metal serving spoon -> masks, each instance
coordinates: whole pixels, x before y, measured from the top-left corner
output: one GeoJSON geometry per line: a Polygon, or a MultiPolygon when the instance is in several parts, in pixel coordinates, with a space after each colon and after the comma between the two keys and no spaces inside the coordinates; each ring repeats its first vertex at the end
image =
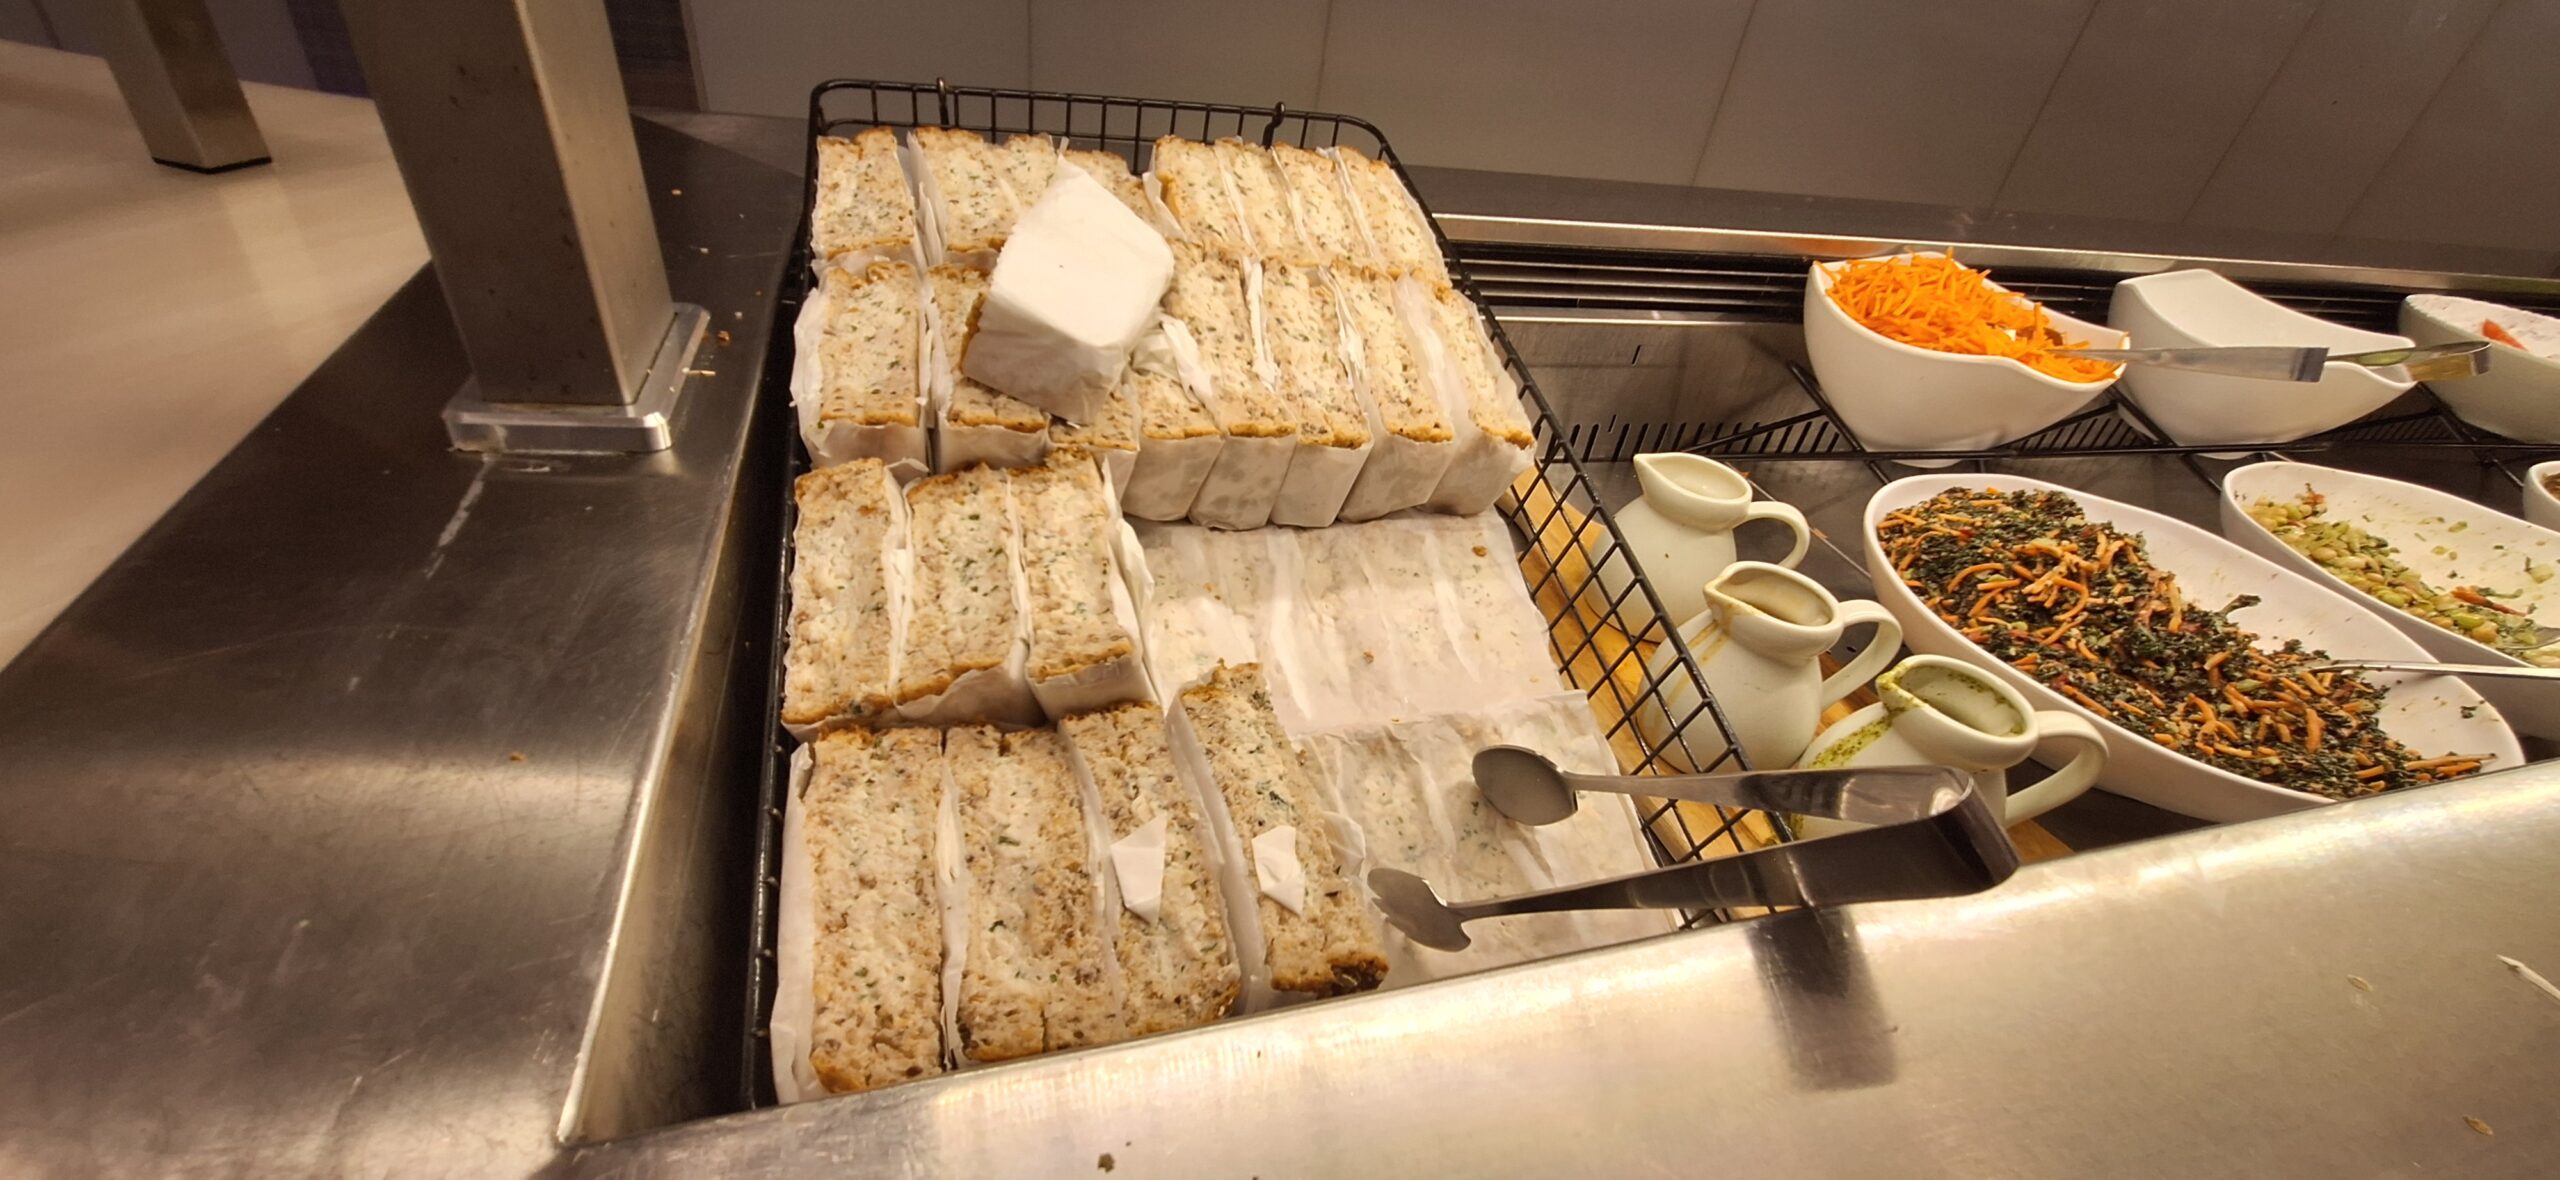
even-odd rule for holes
{"type": "Polygon", "coordinates": [[[2260,379],[2314,382],[2320,380],[2327,363],[2345,363],[2380,370],[2400,370],[2385,376],[2414,381],[2433,381],[2467,377],[2486,371],[2491,360],[2488,341],[2470,341],[2442,345],[2399,348],[2333,355],[2324,347],[2263,346],[2135,349],[2056,348],[2054,354],[2153,367],[2211,372],[2260,379]]]}
{"type": "Polygon", "coordinates": [[[2016,851],[1965,774],[1948,768],[1916,766],[1645,777],[1570,775],[1531,750],[1500,746],[1477,754],[1477,782],[1495,808],[1525,823],[1552,823],[1574,813],[1576,788],[1832,817],[1875,827],[1537,893],[1450,904],[1421,876],[1382,867],[1367,874],[1371,889],[1388,922],[1421,945],[1454,952],[1471,944],[1464,923],[1494,916],[1589,909],[1809,906],[1962,894],[1989,888],[2010,876],[2018,865],[2016,851]]]}

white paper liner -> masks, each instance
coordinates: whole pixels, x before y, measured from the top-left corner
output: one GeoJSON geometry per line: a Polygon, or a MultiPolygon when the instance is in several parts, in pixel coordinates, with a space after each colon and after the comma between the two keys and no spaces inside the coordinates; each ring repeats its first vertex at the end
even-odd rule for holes
{"type": "Polygon", "coordinates": [[[959,1022],[960,997],[965,974],[970,932],[975,927],[971,912],[971,877],[967,863],[959,821],[957,784],[946,757],[936,761],[941,771],[940,802],[937,814],[935,857],[943,922],[944,954],[942,976],[942,1040],[946,1064],[956,1069],[977,1063],[965,1053],[959,1022]]]}
{"type": "MultiPolygon", "coordinates": [[[[882,692],[893,697],[900,682],[912,592],[908,581],[910,530],[903,496],[892,496],[887,499],[888,521],[879,555],[889,634],[887,641],[888,658],[882,692]]],[[[855,709],[837,712],[812,723],[798,724],[785,720],[782,725],[791,736],[806,743],[827,730],[846,723],[865,722],[880,719],[857,703],[855,709]]],[[[797,637],[799,584],[792,582],[793,608],[785,621],[784,651],[787,669],[797,637]]]]}
{"type": "Polygon", "coordinates": [[[1173,271],[1173,257],[1159,233],[1139,219],[1080,167],[1062,160],[1050,188],[1024,215],[1000,253],[961,370],[971,378],[1074,423],[1090,423],[1107,412],[1134,346],[1148,329],[1173,271]],[[1061,284],[1061,268],[1075,268],[1071,283],[1061,284]]]}
{"type": "MultiPolygon", "coordinates": [[[[1184,438],[1147,437],[1142,405],[1140,425],[1141,443],[1120,498],[1125,514],[1151,521],[1181,520],[1189,513],[1203,482],[1215,464],[1224,443],[1223,435],[1214,434],[1184,438]]],[[[1159,333],[1141,344],[1132,364],[1171,374],[1196,400],[1205,393],[1210,381],[1199,357],[1196,341],[1184,322],[1168,316],[1158,318],[1159,333]]]]}
{"type": "Polygon", "coordinates": [[[1148,675],[1144,634],[1139,605],[1144,599],[1149,577],[1138,538],[1119,514],[1116,491],[1104,469],[1104,500],[1108,524],[1106,558],[1110,569],[1106,581],[1113,618],[1132,642],[1129,654],[1054,677],[1032,680],[1032,691],[1045,714],[1052,720],[1128,701],[1152,701],[1157,699],[1148,675]]]}
{"type": "Polygon", "coordinates": [[[1508,701],[1543,697],[1568,687],[1556,667],[1545,619],[1529,593],[1504,526],[1495,515],[1452,518],[1413,518],[1409,530],[1418,536],[1416,548],[1431,559],[1436,590],[1443,595],[1444,615],[1457,632],[1453,651],[1465,672],[1463,712],[1508,701]]]}
{"type": "MultiPolygon", "coordinates": [[[[1019,728],[1039,724],[1045,716],[1033,692],[1028,675],[1029,637],[1029,603],[1027,586],[1020,566],[1021,524],[1009,482],[999,483],[1007,521],[1008,591],[1013,603],[1014,627],[1002,665],[961,672],[942,692],[898,703],[896,710],[900,717],[919,724],[946,726],[979,722],[1019,728]]],[[[914,587],[915,541],[911,538],[904,554],[904,586],[914,587]]],[[[905,605],[910,623],[914,604],[905,605]]]]}
{"type": "Polygon", "coordinates": [[[781,859],[777,892],[775,959],[776,989],[768,1024],[772,1075],[779,1103],[788,1104],[825,1095],[811,1060],[815,1016],[814,982],[815,930],[812,893],[813,866],[805,841],[806,824],[803,795],[814,768],[813,748],[804,745],[794,750],[790,760],[783,821],[781,859]]]}
{"type": "Polygon", "coordinates": [[[1170,710],[1179,692],[1199,682],[1221,662],[1238,664],[1257,661],[1253,619],[1237,612],[1216,590],[1216,573],[1203,537],[1240,535],[1209,533],[1197,527],[1150,525],[1138,531],[1152,582],[1151,600],[1144,615],[1151,676],[1162,706],[1170,710]]]}
{"type": "Polygon", "coordinates": [[[1191,506],[1189,519],[1204,526],[1229,530],[1259,529],[1267,524],[1297,449],[1296,436],[1248,437],[1228,435],[1224,441],[1191,506]]]}
{"type": "MultiPolygon", "coordinates": [[[[821,423],[824,366],[819,347],[832,304],[823,282],[813,283],[793,326],[795,356],[787,384],[800,434],[814,467],[832,466],[863,457],[880,458],[903,484],[931,470],[930,440],[925,425],[929,420],[926,381],[932,344],[929,322],[920,313],[915,373],[917,377],[916,425],[867,425],[843,422],[821,423]]],[[[931,307],[930,290],[920,288],[918,295],[925,307],[931,307]]]]}

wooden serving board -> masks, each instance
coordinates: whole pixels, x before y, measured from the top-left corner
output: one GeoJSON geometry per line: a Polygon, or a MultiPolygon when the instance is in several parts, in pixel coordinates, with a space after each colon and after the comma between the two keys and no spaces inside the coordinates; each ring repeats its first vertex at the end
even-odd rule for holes
{"type": "MultiPolygon", "coordinates": [[[[1658,643],[1633,638],[1609,621],[1609,611],[1592,575],[1593,555],[1606,550],[1608,539],[1603,527],[1571,505],[1556,503],[1548,483],[1534,471],[1524,474],[1511,490],[1522,520],[1544,524],[1521,558],[1521,569],[1561,653],[1571,653],[1563,671],[1586,696],[1622,767],[1634,774],[1645,758],[1623,704],[1640,698],[1645,689],[1645,667],[1658,643]]],[[[1656,821],[1654,835],[1675,850],[1704,839],[1701,856],[1723,857],[1770,845],[1776,838],[1769,816],[1680,801],[1656,821]]],[[[2032,821],[2008,829],[2024,863],[2065,856],[2072,850],[2032,821]]],[[[1870,688],[1863,686],[1824,712],[1821,722],[1826,726],[1877,700],[1870,688]]],[[[1645,798],[1642,814],[1661,812],[1662,799],[1645,798]]],[[[1837,664],[1825,655],[1825,671],[1836,670],[1837,664]]],[[[1660,766],[1646,773],[1669,773],[1660,766]]]]}

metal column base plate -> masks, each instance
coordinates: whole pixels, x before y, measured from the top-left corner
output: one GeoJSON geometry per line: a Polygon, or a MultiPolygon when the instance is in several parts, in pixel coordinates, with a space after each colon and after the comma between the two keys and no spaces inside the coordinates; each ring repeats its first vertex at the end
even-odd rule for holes
{"type": "Polygon", "coordinates": [[[606,406],[490,402],[481,397],[476,378],[468,382],[442,412],[451,441],[459,450],[555,453],[647,453],[666,449],[671,445],[673,408],[687,377],[687,370],[706,332],[709,314],[699,305],[680,303],[632,403],[606,406]]]}

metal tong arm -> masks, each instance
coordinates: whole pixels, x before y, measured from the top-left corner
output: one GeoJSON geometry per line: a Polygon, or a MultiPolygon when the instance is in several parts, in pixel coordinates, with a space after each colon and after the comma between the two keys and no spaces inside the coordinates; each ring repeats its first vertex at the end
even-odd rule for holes
{"type": "Polygon", "coordinates": [[[2560,683],[2560,669],[2525,666],[2458,664],[2379,660],[2331,660],[2312,665],[2313,670],[2354,670],[2459,676],[2469,678],[2498,678],[2560,683]]]}
{"type": "Polygon", "coordinates": [[[1989,888],[2010,876],[2018,865],[2015,849],[1963,774],[1939,767],[1889,767],[1830,770],[1638,777],[1563,774],[1575,789],[1667,798],[1719,806],[1822,815],[1884,825],[1745,853],[1529,894],[1450,905],[1466,918],[1574,909],[1825,905],[1969,893],[1989,888]]]}
{"type": "Polygon", "coordinates": [[[2065,348],[2051,350],[2057,354],[2161,368],[2194,370],[2265,379],[2311,382],[2319,381],[2330,357],[2325,347],[2245,346],[2233,347],[2123,349],[2065,348]]]}

